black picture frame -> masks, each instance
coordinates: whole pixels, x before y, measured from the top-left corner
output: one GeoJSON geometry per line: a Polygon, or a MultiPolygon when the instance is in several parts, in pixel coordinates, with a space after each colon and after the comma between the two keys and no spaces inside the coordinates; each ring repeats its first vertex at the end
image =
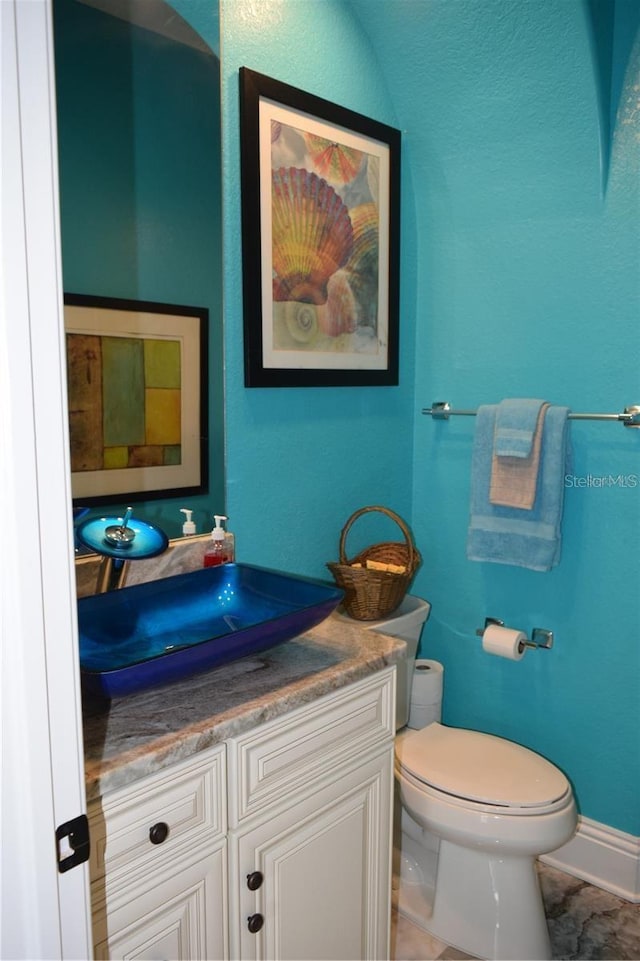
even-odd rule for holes
{"type": "Polygon", "coordinates": [[[208,491],[208,339],[209,313],[208,308],[80,294],[64,293],[72,496],[74,506],[92,506],[203,494],[208,491]],[[119,431],[118,417],[124,415],[136,422],[134,427],[119,431]],[[106,355],[110,344],[111,370],[106,355]],[[155,360],[156,373],[148,373],[155,360]]]}
{"type": "Polygon", "coordinates": [[[399,271],[401,134],[398,130],[244,67],[240,69],[240,109],[245,387],[392,386],[399,383],[399,271]]]}

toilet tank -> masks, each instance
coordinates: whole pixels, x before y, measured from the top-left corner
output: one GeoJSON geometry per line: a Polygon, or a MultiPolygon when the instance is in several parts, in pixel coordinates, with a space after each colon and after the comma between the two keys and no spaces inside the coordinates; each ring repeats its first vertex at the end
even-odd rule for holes
{"type": "MultiPolygon", "coordinates": [[[[405,640],[407,647],[406,660],[397,664],[396,723],[397,731],[407,724],[409,717],[411,693],[416,656],[423,627],[429,617],[431,606],[427,600],[407,594],[401,604],[391,616],[378,621],[358,621],[361,627],[386,634],[405,640]]],[[[346,614],[338,611],[338,615],[350,620],[346,614]]]]}

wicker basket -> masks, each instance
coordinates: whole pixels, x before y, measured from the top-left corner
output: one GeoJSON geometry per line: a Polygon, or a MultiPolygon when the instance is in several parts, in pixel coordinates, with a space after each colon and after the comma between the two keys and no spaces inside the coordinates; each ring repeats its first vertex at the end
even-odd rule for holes
{"type": "Polygon", "coordinates": [[[326,564],[334,577],[336,584],[345,591],[343,606],[351,617],[361,620],[376,620],[388,616],[400,605],[421,562],[421,558],[407,526],[399,516],[389,509],[378,506],[367,506],[353,513],[342,529],[339,548],[340,561],[326,564]],[[381,512],[396,522],[404,534],[405,542],[381,542],[367,548],[348,561],[345,550],[346,537],[352,525],[359,517],[368,512],[381,512]],[[366,560],[403,567],[404,573],[367,569],[366,560]]]}

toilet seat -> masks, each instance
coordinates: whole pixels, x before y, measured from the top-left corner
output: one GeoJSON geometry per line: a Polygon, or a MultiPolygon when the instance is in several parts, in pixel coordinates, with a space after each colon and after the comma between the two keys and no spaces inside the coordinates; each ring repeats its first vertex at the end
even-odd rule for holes
{"type": "Polygon", "coordinates": [[[453,728],[435,722],[420,730],[410,732],[397,740],[396,757],[400,770],[406,773],[411,781],[465,802],[525,814],[541,814],[565,799],[570,789],[567,779],[558,768],[531,750],[499,737],[469,730],[453,728]]]}

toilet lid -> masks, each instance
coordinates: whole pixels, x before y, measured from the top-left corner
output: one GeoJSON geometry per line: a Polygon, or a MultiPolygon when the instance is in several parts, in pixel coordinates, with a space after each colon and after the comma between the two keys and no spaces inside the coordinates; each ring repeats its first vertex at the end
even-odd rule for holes
{"type": "Polygon", "coordinates": [[[399,765],[424,784],[464,799],[496,805],[534,808],[546,805],[562,797],[569,787],[567,779],[554,765],[532,751],[502,738],[473,731],[447,727],[436,722],[427,727],[408,734],[397,743],[396,752],[399,765]]]}

